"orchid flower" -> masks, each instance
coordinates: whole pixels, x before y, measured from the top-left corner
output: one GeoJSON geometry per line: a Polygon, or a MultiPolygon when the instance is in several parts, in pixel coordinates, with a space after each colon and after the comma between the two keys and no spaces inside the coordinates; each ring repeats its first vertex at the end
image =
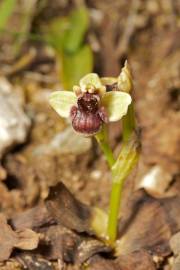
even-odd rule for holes
{"type": "Polygon", "coordinates": [[[105,123],[117,121],[121,119],[127,113],[128,107],[131,102],[131,96],[127,93],[120,91],[115,91],[107,92],[106,87],[96,73],[90,73],[83,77],[80,81],[78,86],[74,86],[72,91],[59,91],[53,92],[50,96],[50,104],[60,116],[66,118],[70,117],[74,130],[85,135],[94,135],[101,130],[102,125],[105,123]]]}

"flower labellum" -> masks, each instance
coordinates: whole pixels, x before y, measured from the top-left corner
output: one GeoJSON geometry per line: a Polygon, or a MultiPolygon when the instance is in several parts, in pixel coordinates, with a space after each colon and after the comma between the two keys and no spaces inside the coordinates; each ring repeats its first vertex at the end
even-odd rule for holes
{"type": "Polygon", "coordinates": [[[77,106],[73,106],[70,113],[72,121],[72,125],[75,131],[82,133],[91,135],[97,133],[100,129],[103,123],[107,123],[108,119],[107,114],[104,108],[105,107],[100,106],[99,101],[99,96],[89,93],[85,93],[78,97],[77,104],[77,106]]]}
{"type": "Polygon", "coordinates": [[[131,103],[131,96],[127,93],[119,91],[115,91],[107,92],[105,87],[102,83],[98,75],[94,73],[90,73],[83,77],[80,81],[80,86],[74,86],[73,88],[74,92],[66,91],[59,91],[53,92],[50,96],[50,102],[51,106],[55,109],[58,114],[63,117],[71,117],[72,125],[75,131],[81,133],[85,135],[93,135],[100,131],[103,124],[106,123],[120,120],[127,112],[129,104],[131,103]]]}

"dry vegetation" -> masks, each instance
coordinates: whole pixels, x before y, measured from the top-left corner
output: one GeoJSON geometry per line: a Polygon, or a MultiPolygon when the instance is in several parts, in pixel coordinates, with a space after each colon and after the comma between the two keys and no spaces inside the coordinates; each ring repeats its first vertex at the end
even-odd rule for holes
{"type": "MultiPolygon", "coordinates": [[[[179,29],[180,25],[178,1],[168,0],[157,0],[85,1],[89,23],[79,15],[73,23],[72,34],[68,41],[62,41],[64,22],[71,21],[71,11],[80,7],[83,1],[63,1],[59,0],[49,1],[26,0],[4,1],[10,4],[4,9],[10,13],[7,21],[0,15],[0,88],[0,212],[0,269],[5,270],[16,269],[49,270],[53,269],[132,270],[180,270],[180,179],[179,174],[180,154],[180,49],[179,29]],[[125,183],[122,207],[123,216],[119,223],[119,248],[116,255],[102,242],[94,237],[89,227],[89,221],[92,211],[92,207],[97,206],[107,210],[109,201],[110,183],[110,175],[106,162],[97,146],[95,141],[75,135],[67,122],[57,116],[48,104],[48,96],[53,90],[66,88],[77,82],[83,73],[94,71],[103,76],[117,76],[126,58],[128,59],[134,78],[134,94],[136,116],[141,133],[142,152],[138,166],[125,183]],[[7,132],[9,140],[4,140],[2,132],[7,132]],[[11,118],[15,119],[14,125],[9,123],[11,118]],[[56,190],[49,187],[57,184],[56,190]]],[[[120,123],[110,125],[110,138],[113,149],[118,153],[122,140],[120,123]]]]}

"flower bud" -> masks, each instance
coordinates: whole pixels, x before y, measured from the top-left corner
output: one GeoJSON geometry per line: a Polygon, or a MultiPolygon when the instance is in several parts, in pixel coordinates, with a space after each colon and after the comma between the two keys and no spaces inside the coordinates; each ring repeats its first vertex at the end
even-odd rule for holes
{"type": "Polygon", "coordinates": [[[131,92],[133,84],[132,81],[132,76],[130,70],[128,66],[127,59],[123,68],[118,78],[118,90],[129,93],[131,92]]]}

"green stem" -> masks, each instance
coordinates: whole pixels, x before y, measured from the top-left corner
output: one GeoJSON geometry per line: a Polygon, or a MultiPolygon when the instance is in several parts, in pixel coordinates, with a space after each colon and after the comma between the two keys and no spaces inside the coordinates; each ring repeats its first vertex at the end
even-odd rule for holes
{"type": "Polygon", "coordinates": [[[123,186],[126,179],[136,164],[138,159],[138,147],[137,142],[133,139],[128,143],[124,145],[118,158],[112,169],[113,177],[112,189],[110,198],[110,202],[109,215],[107,231],[108,243],[111,245],[113,245],[117,237],[117,230],[119,211],[121,204],[123,186]]]}
{"type": "Polygon", "coordinates": [[[132,170],[136,164],[138,158],[137,143],[135,143],[133,136],[132,136],[135,130],[135,119],[134,112],[133,103],[131,103],[128,109],[127,114],[123,117],[122,121],[123,127],[123,146],[119,156],[113,168],[113,178],[112,189],[110,197],[110,202],[109,215],[107,232],[108,240],[109,244],[113,245],[117,237],[117,232],[119,212],[121,206],[122,196],[122,192],[125,180],[132,170]]]}
{"type": "Polygon", "coordinates": [[[116,239],[117,233],[118,218],[120,204],[122,188],[122,185],[119,185],[119,183],[112,182],[112,188],[110,198],[109,215],[108,219],[107,236],[107,240],[110,245],[114,245],[113,244],[116,239]]]}
{"type": "Polygon", "coordinates": [[[105,127],[103,127],[101,131],[97,134],[95,135],[96,139],[98,142],[105,156],[110,168],[112,168],[113,164],[115,163],[115,159],[113,155],[113,153],[110,146],[109,146],[107,134],[107,131],[105,127]]]}

